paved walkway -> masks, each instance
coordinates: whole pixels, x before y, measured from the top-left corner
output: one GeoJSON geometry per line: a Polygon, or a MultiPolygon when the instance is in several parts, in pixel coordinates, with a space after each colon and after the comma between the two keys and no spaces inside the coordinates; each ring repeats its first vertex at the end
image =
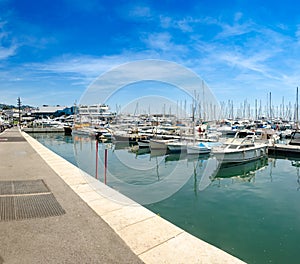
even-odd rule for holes
{"type": "MultiPolygon", "coordinates": [[[[58,203],[65,212],[65,214],[49,217],[7,221],[0,221],[0,264],[5,263],[29,264],[41,263],[143,263],[105,221],[100,217],[51,169],[39,155],[22,136],[16,127],[7,130],[0,134],[0,191],[4,181],[25,181],[42,179],[56,199],[58,203]]],[[[0,193],[0,217],[4,209],[7,196],[0,193]]]]}

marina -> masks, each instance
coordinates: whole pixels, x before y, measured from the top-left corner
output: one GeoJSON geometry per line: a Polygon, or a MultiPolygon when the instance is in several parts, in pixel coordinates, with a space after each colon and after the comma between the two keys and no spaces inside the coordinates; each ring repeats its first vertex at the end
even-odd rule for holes
{"type": "MultiPolygon", "coordinates": [[[[185,113],[184,117],[171,114],[130,114],[109,112],[109,106],[100,104],[88,106],[80,105],[73,115],[56,118],[38,118],[29,123],[22,123],[21,132],[29,134],[45,146],[76,166],[87,176],[84,181],[93,181],[96,185],[107,186],[112,191],[125,197],[131,202],[140,206],[143,217],[158,218],[174,225],[176,236],[169,239],[177,241],[184,237],[184,245],[192,239],[196,252],[202,252],[202,246],[198,243],[207,242],[204,247],[220,253],[217,263],[232,257],[235,262],[243,261],[247,263],[280,263],[285,262],[294,263],[297,253],[296,241],[300,234],[297,224],[300,215],[296,202],[300,188],[299,161],[297,157],[299,148],[298,119],[287,118],[261,117],[226,118],[216,119],[217,114],[212,106],[208,119],[203,119],[207,114],[199,112],[199,117],[195,117],[196,112],[185,113]]],[[[139,234],[125,241],[141,259],[154,264],[167,242],[157,245],[158,249],[151,253],[151,262],[147,253],[136,248],[136,241],[147,235],[147,231],[143,229],[139,234]]],[[[102,212],[103,207],[95,206],[101,212],[100,216],[123,238],[123,221],[127,221],[127,215],[121,215],[116,223],[102,212]]],[[[172,253],[175,249],[182,250],[176,246],[163,253],[166,263],[172,263],[174,259],[172,253]]],[[[195,262],[198,258],[193,252],[189,257],[195,262]]],[[[132,209],[130,213],[140,215],[139,210],[132,209]]],[[[93,201],[104,198],[98,193],[93,201]]],[[[180,258],[184,259],[186,251],[180,253],[180,258]]],[[[133,220],[138,224],[142,220],[138,217],[133,220]]],[[[113,200],[112,208],[119,207],[113,200]]],[[[156,225],[152,228],[162,228],[156,225]]],[[[113,209],[110,214],[115,213],[113,209]]]]}
{"type": "MultiPolygon", "coordinates": [[[[99,142],[99,180],[117,190],[136,201],[143,204],[152,211],[192,234],[248,263],[297,263],[298,246],[297,241],[300,234],[300,228],[298,224],[300,216],[299,208],[297,203],[300,189],[299,162],[295,157],[286,158],[281,156],[267,155],[261,158],[241,164],[230,164],[225,163],[220,166],[212,155],[189,155],[185,153],[167,153],[163,150],[150,151],[146,149],[134,148],[129,144],[100,143],[99,142]],[[107,174],[104,180],[104,168],[105,148],[107,152],[107,174]],[[153,197],[161,193],[161,186],[165,195],[156,201],[153,197]],[[209,177],[203,177],[208,173],[207,166],[211,167],[209,177]]],[[[91,175],[95,175],[95,161],[96,141],[90,137],[76,135],[68,136],[61,134],[32,134],[36,139],[47,147],[87,172],[91,175]]]]}
{"type": "Polygon", "coordinates": [[[297,2],[275,1],[69,1],[26,1],[0,0],[0,56],[2,69],[0,83],[0,264],[114,263],[177,264],[267,264],[298,263],[300,228],[300,140],[299,95],[300,22],[297,2]]]}

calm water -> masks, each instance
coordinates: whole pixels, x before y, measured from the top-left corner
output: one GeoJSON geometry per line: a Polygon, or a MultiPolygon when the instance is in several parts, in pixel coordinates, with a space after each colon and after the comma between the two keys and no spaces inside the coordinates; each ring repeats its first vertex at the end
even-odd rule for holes
{"type": "MultiPolygon", "coordinates": [[[[164,155],[160,153],[132,152],[128,146],[118,146],[100,144],[98,170],[100,180],[104,181],[104,148],[108,149],[108,159],[107,184],[141,203],[154,212],[194,235],[249,263],[298,263],[300,228],[300,183],[298,161],[291,159],[269,158],[233,167],[221,167],[216,175],[212,175],[210,180],[204,182],[202,178],[211,159],[207,157],[193,158],[182,155],[164,155]]],[[[96,172],[96,143],[89,138],[64,136],[60,134],[34,134],[33,136],[43,144],[66,159],[94,176],[96,172]]]]}

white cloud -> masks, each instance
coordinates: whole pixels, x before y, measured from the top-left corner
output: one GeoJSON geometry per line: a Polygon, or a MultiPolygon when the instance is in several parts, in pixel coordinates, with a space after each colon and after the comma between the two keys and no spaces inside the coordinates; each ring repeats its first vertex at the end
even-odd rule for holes
{"type": "Polygon", "coordinates": [[[18,47],[19,46],[15,44],[12,42],[14,41],[9,39],[9,32],[5,31],[5,25],[8,23],[5,21],[0,21],[0,60],[4,60],[16,54],[16,52],[18,47]],[[4,43],[9,43],[5,45],[4,44],[4,43]]]}
{"type": "Polygon", "coordinates": [[[16,54],[16,52],[18,47],[17,45],[13,45],[9,47],[6,47],[0,46],[0,60],[4,60],[16,54]]]}
{"type": "Polygon", "coordinates": [[[240,12],[236,12],[238,13],[235,13],[234,17],[234,21],[237,22],[243,17],[243,13],[240,12]]]}
{"type": "Polygon", "coordinates": [[[197,18],[189,16],[181,19],[172,19],[171,17],[163,16],[159,17],[161,28],[173,28],[178,29],[185,33],[189,33],[194,32],[199,25],[210,26],[214,25],[220,28],[221,32],[216,35],[215,38],[228,38],[228,37],[241,35],[252,31],[253,23],[249,21],[245,23],[240,22],[243,16],[244,15],[239,12],[234,15],[234,23],[232,24],[226,23],[219,19],[212,17],[197,17],[197,18]]]}
{"type": "Polygon", "coordinates": [[[97,57],[89,56],[83,56],[66,55],[62,57],[57,57],[57,58],[48,62],[44,63],[32,64],[36,69],[47,72],[68,73],[74,73],[78,75],[91,78],[91,77],[95,77],[111,68],[120,64],[126,62],[126,56],[118,55],[97,57]]]}
{"type": "Polygon", "coordinates": [[[160,22],[160,26],[165,29],[168,28],[170,28],[172,24],[172,20],[171,17],[163,16],[161,15],[159,18],[160,22]]]}
{"type": "Polygon", "coordinates": [[[165,29],[174,28],[174,29],[178,29],[182,32],[186,33],[190,33],[194,31],[194,26],[198,24],[203,22],[203,19],[201,19],[190,17],[185,17],[181,19],[177,20],[173,19],[170,17],[161,15],[159,18],[160,24],[161,27],[165,29]]]}
{"type": "Polygon", "coordinates": [[[298,43],[300,43],[300,26],[298,23],[297,28],[297,29],[295,33],[296,38],[298,43]]]}
{"type": "Polygon", "coordinates": [[[152,16],[151,11],[151,9],[147,6],[134,6],[131,10],[130,8],[129,14],[130,16],[135,17],[140,17],[144,18],[148,17],[148,18],[152,16]]]}
{"type": "Polygon", "coordinates": [[[154,33],[150,34],[145,38],[143,40],[150,49],[157,50],[157,51],[165,53],[170,54],[170,53],[175,54],[178,52],[184,52],[184,54],[187,50],[187,47],[182,45],[177,44],[172,41],[172,36],[171,34],[167,32],[162,32],[164,33],[154,33]]]}
{"type": "Polygon", "coordinates": [[[142,22],[148,21],[148,22],[153,20],[157,16],[153,12],[150,7],[143,3],[134,4],[129,2],[120,5],[116,5],[115,7],[115,11],[123,18],[133,21],[144,21],[142,22]]]}
{"type": "Polygon", "coordinates": [[[218,23],[218,25],[222,28],[222,32],[221,32],[216,36],[217,40],[218,38],[222,39],[230,37],[242,35],[253,31],[253,24],[250,22],[242,24],[236,23],[234,25],[230,25],[225,23],[218,23]]]}
{"type": "Polygon", "coordinates": [[[191,24],[191,21],[188,19],[184,19],[177,22],[177,27],[183,32],[193,32],[193,28],[191,24]]]}

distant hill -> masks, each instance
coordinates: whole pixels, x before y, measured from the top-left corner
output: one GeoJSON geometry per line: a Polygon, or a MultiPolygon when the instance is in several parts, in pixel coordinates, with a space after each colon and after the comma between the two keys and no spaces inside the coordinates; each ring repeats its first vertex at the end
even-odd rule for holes
{"type": "MultiPolygon", "coordinates": [[[[0,109],[6,110],[9,109],[18,108],[17,106],[13,105],[9,105],[1,103],[0,104],[0,109]]],[[[21,109],[30,108],[35,108],[35,107],[27,105],[23,105],[22,104],[21,109]]]]}

